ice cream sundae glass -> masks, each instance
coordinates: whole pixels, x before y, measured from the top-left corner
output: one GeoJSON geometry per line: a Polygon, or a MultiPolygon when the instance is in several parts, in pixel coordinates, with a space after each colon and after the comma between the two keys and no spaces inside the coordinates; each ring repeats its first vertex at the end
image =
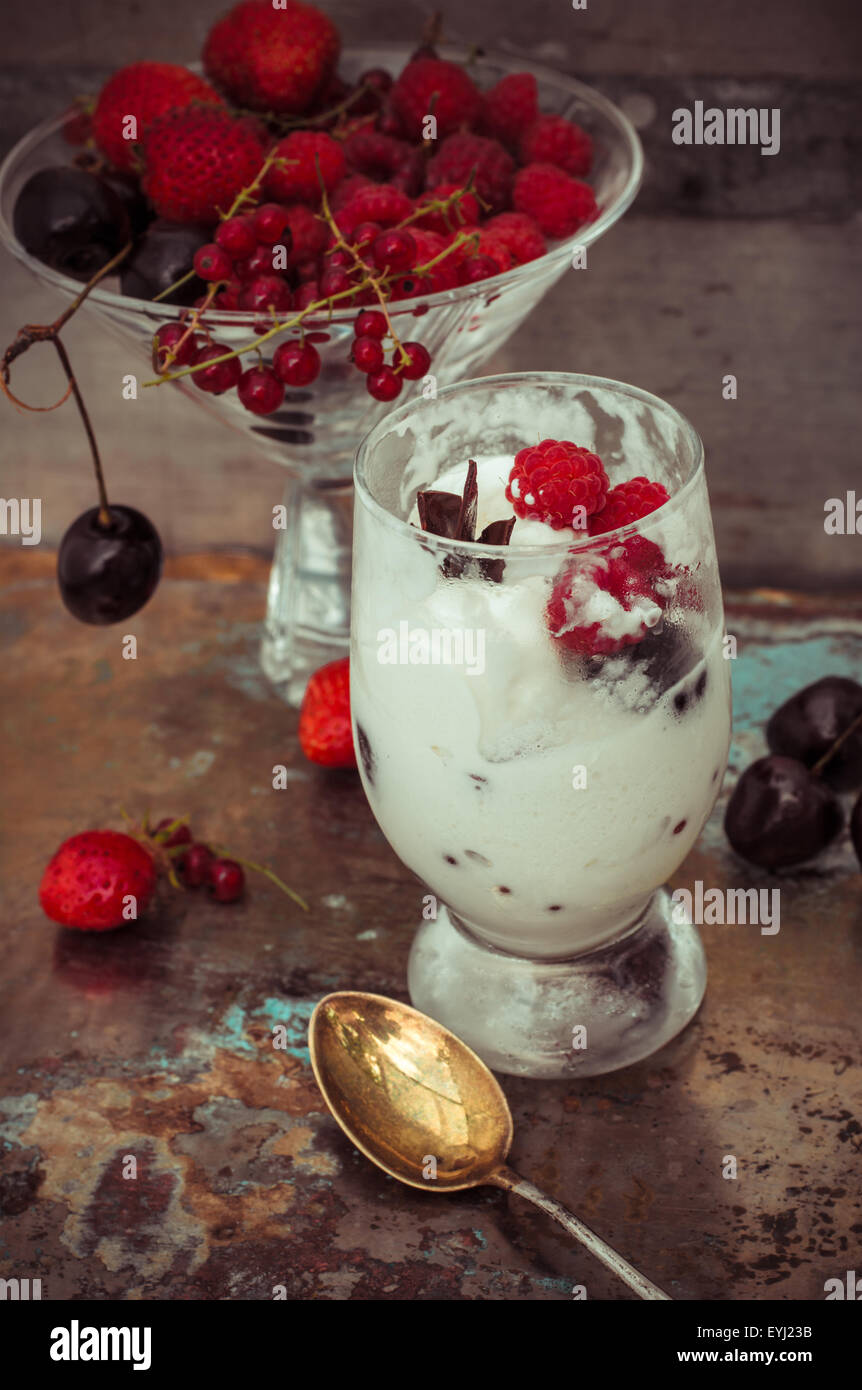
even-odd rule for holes
{"type": "Polygon", "coordinates": [[[363,781],[374,814],[397,855],[428,887],[415,895],[418,930],[408,968],[412,1002],[456,1032],[499,1072],[546,1077],[606,1073],[652,1054],[691,1020],[705,991],[705,955],[695,926],[675,920],[663,885],[693,846],[719,792],[729,744],[730,702],[720,589],[700,441],[691,426],[668,404],[631,386],[572,374],[525,374],[466,382],[391,412],[365,439],[357,455],[351,677],[354,730],[363,781]]]}

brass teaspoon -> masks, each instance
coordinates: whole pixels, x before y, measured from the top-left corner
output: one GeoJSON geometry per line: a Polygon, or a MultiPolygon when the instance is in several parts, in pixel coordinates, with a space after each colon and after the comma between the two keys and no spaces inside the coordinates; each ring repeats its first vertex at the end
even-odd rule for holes
{"type": "Polygon", "coordinates": [[[332,1115],[356,1147],[389,1175],[410,1186],[424,1190],[449,1192],[488,1184],[519,1194],[556,1220],[643,1299],[669,1301],[669,1297],[567,1209],[506,1165],[513,1136],[513,1122],[505,1095],[488,1067],[455,1034],[416,1010],[384,996],[348,991],[329,994],[317,1004],[309,1024],[310,1058],[317,1082],[332,1115]]]}

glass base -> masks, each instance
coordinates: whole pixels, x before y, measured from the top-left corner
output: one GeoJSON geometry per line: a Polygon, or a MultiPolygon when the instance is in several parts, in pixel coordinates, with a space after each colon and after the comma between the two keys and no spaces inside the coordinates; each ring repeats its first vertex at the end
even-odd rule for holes
{"type": "Polygon", "coordinates": [[[453,1031],[497,1073],[538,1078],[570,1078],[600,1075],[626,1067],[652,1055],[680,1032],[696,1014],[706,988],[706,958],[697,928],[673,919],[669,893],[660,888],[632,929],[608,944],[569,959],[549,961],[516,957],[486,946],[441,905],[436,920],[423,923],[413,943],[408,966],[408,986],[413,1005],[453,1031]]]}

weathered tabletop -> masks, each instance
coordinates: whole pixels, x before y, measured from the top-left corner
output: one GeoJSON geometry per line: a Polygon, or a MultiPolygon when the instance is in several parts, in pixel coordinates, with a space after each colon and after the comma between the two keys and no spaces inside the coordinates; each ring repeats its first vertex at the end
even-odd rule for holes
{"type": "MultiPolygon", "coordinates": [[[[382,840],[354,774],[325,774],[307,765],[297,747],[295,714],[274,698],[257,668],[257,623],[265,600],[262,569],[187,559],[135,623],[139,659],[122,661],[119,630],[85,629],[64,615],[45,558],[7,554],[7,581],[0,596],[3,793],[0,1132],[0,1276],[41,1278],[43,1297],[269,1299],[278,1284],[294,1299],[568,1299],[576,1282],[594,1299],[631,1295],[532,1208],[495,1190],[441,1197],[400,1188],[355,1152],[323,1108],[308,1066],[304,1030],[315,1000],[333,988],[354,987],[404,997],[405,962],[423,891],[382,840]],[[233,908],[167,890],[158,910],[135,926],[94,940],[54,928],[41,914],[35,893],[43,865],[67,833],[119,821],[120,808],[190,814],[196,831],[273,864],[312,904],[304,915],[262,880],[233,908]],[[273,1051],[272,1026],[288,1024],[290,1051],[273,1051]],[[272,790],[273,765],[288,767],[287,789],[272,790]],[[138,1158],[138,1180],[123,1180],[125,1156],[138,1158]]],[[[858,866],[846,841],[818,867],[782,880],[781,930],[769,937],[754,927],[705,927],[710,979],[705,1005],[687,1032],[650,1061],[612,1076],[570,1084],[503,1080],[515,1117],[514,1165],[567,1203],[677,1299],[822,1299],[824,1281],[862,1267],[862,1106],[859,998],[862,987],[862,913],[858,866]],[[737,1180],[721,1177],[726,1155],[737,1157],[737,1180]]],[[[734,768],[759,749],[763,714],[816,673],[862,673],[862,606],[758,593],[731,602],[727,628],[736,635],[734,768]]],[[[675,883],[758,887],[775,883],[728,856],[718,809],[675,883]]]]}

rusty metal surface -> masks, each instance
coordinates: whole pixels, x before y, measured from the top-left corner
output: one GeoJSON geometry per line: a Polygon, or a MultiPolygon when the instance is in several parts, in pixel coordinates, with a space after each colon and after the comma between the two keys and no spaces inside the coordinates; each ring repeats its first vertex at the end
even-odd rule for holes
{"type": "MultiPolygon", "coordinates": [[[[492,1190],[442,1197],[401,1188],[356,1154],[324,1109],[309,1070],[304,1030],[315,1000],[333,988],[354,987],[405,997],[403,973],[423,891],[384,843],[353,774],[324,774],[306,765],[296,745],[296,715],[273,698],[257,667],[257,627],[264,600],[261,576],[221,563],[217,570],[190,564],[134,622],[139,659],[122,661],[119,631],[78,627],[62,611],[51,579],[9,565],[0,603],[3,799],[0,1029],[0,1277],[42,1278],[43,1298],[269,1299],[280,1284],[292,1299],[568,1299],[576,1282],[593,1298],[625,1298],[629,1293],[519,1199],[492,1190]],[[35,893],[44,863],[67,833],[119,823],[119,807],[190,815],[198,831],[273,864],[312,904],[306,916],[261,882],[235,907],[167,891],[144,921],[96,940],[54,928],[41,914],[35,893]],[[289,1052],[273,1051],[272,1027],[288,1024],[289,1052]],[[287,790],[272,790],[273,765],[288,767],[287,790]],[[125,1156],[138,1159],[138,1179],[123,1179],[125,1156]]],[[[859,999],[862,982],[862,909],[858,866],[846,841],[815,868],[782,879],[782,929],[771,937],[748,925],[703,928],[711,972],[705,1005],[686,1033],[648,1062],[612,1076],[572,1084],[503,1079],[516,1122],[512,1164],[575,1210],[677,1299],[822,1299],[824,1281],[862,1267],[862,1110],[859,999]],[[727,1155],[737,1158],[738,1178],[721,1177],[727,1155]]],[[[734,767],[759,750],[763,716],[795,688],[825,671],[862,674],[862,605],[749,593],[730,603],[728,629],[736,635],[734,767]]],[[[725,852],[719,810],[674,882],[757,887],[775,884],[725,852]]]]}

